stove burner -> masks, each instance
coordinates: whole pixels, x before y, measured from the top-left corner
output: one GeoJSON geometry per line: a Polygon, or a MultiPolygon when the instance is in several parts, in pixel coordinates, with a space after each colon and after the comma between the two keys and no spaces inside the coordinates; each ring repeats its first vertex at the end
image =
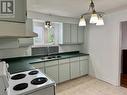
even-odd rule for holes
{"type": "Polygon", "coordinates": [[[13,76],[10,78],[13,80],[18,80],[26,77],[26,74],[18,74],[13,76]]]}
{"type": "Polygon", "coordinates": [[[35,85],[39,85],[44,83],[47,82],[47,78],[41,77],[37,78],[36,78],[31,81],[31,84],[35,85]]]}
{"type": "Polygon", "coordinates": [[[28,73],[30,75],[34,75],[38,74],[39,71],[35,70],[28,73]]]}
{"type": "Polygon", "coordinates": [[[19,84],[13,87],[13,90],[19,91],[20,90],[26,89],[28,87],[28,83],[22,83],[20,84],[19,84]]]}

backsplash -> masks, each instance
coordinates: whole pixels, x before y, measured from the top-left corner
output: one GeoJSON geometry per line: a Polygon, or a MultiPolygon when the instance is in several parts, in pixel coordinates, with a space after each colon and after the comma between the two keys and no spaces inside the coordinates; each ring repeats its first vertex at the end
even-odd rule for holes
{"type": "Polygon", "coordinates": [[[46,47],[34,47],[31,49],[32,55],[46,55],[55,54],[59,52],[59,47],[57,46],[46,46],[48,47],[44,46],[46,47]]]}

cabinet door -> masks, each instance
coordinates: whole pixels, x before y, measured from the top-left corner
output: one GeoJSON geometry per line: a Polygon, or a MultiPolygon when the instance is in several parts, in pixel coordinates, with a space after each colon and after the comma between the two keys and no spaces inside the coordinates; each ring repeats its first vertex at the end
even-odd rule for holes
{"type": "Polygon", "coordinates": [[[78,35],[77,37],[78,32],[76,31],[78,31],[77,27],[78,29],[78,25],[76,24],[71,24],[71,43],[77,43],[78,35]]]}
{"type": "Polygon", "coordinates": [[[84,27],[78,27],[78,43],[83,43],[84,41],[84,27]]]}
{"type": "Polygon", "coordinates": [[[71,38],[70,40],[71,35],[70,28],[70,24],[66,23],[63,23],[63,43],[66,44],[70,43],[70,42],[71,38]]]}
{"type": "Polygon", "coordinates": [[[45,88],[37,91],[32,92],[31,94],[26,94],[29,95],[55,95],[55,89],[52,85],[52,87],[45,88]]]}
{"type": "Polygon", "coordinates": [[[80,75],[82,76],[88,74],[88,60],[80,60],[80,75]]]}
{"type": "Polygon", "coordinates": [[[55,66],[51,66],[45,67],[45,73],[52,79],[57,83],[58,83],[58,65],[53,65],[55,66]]]}
{"type": "Polygon", "coordinates": [[[13,17],[9,18],[0,18],[0,20],[5,21],[19,22],[25,22],[26,18],[26,11],[27,13],[26,6],[26,0],[15,0],[15,16],[12,18],[13,17]]]}
{"type": "Polygon", "coordinates": [[[76,78],[80,76],[79,63],[79,61],[75,61],[70,63],[71,71],[71,79],[76,78]]]}
{"type": "Polygon", "coordinates": [[[42,63],[37,63],[31,64],[35,69],[39,69],[42,73],[46,73],[44,71],[44,62],[40,62],[42,63]]]}
{"type": "Polygon", "coordinates": [[[69,67],[69,63],[62,63],[64,64],[60,64],[59,67],[59,82],[63,82],[70,79],[70,74],[69,67]]]}

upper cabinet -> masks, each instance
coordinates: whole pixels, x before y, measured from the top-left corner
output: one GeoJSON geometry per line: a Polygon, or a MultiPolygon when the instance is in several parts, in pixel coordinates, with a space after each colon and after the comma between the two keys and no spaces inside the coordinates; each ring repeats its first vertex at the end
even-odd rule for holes
{"type": "Polygon", "coordinates": [[[84,32],[84,27],[79,27],[78,25],[78,31],[77,42],[79,43],[83,43],[84,41],[84,34],[85,30],[84,32]]]}
{"type": "MultiPolygon", "coordinates": [[[[27,6],[26,8],[27,3],[26,5],[26,0],[14,0],[15,2],[16,3],[12,4],[14,6],[15,10],[13,10],[14,12],[14,17],[6,17],[5,15],[5,18],[3,17],[0,18],[0,21],[4,21],[15,22],[20,22],[24,23],[26,21],[27,15],[27,8],[26,10],[27,6]]],[[[6,9],[7,9],[7,8],[6,7],[6,9]]]]}
{"type": "Polygon", "coordinates": [[[78,39],[77,37],[78,31],[77,32],[78,28],[77,30],[78,26],[77,24],[71,24],[71,43],[77,43],[78,39]]]}
{"type": "Polygon", "coordinates": [[[59,34],[59,44],[82,44],[84,41],[84,27],[79,27],[78,24],[72,24],[66,23],[62,23],[61,26],[59,34]]]}
{"type": "Polygon", "coordinates": [[[70,24],[66,23],[62,23],[60,29],[61,27],[59,34],[59,44],[70,44],[71,42],[71,37],[70,24]]]}

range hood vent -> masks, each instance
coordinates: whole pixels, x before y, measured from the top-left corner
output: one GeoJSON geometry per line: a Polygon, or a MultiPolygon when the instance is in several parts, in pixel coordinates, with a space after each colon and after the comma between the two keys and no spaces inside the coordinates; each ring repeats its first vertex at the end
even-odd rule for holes
{"type": "Polygon", "coordinates": [[[26,23],[20,23],[6,22],[0,21],[0,38],[29,38],[36,37],[39,36],[35,33],[31,31],[33,30],[28,31],[27,26],[26,28],[26,23]]]}

